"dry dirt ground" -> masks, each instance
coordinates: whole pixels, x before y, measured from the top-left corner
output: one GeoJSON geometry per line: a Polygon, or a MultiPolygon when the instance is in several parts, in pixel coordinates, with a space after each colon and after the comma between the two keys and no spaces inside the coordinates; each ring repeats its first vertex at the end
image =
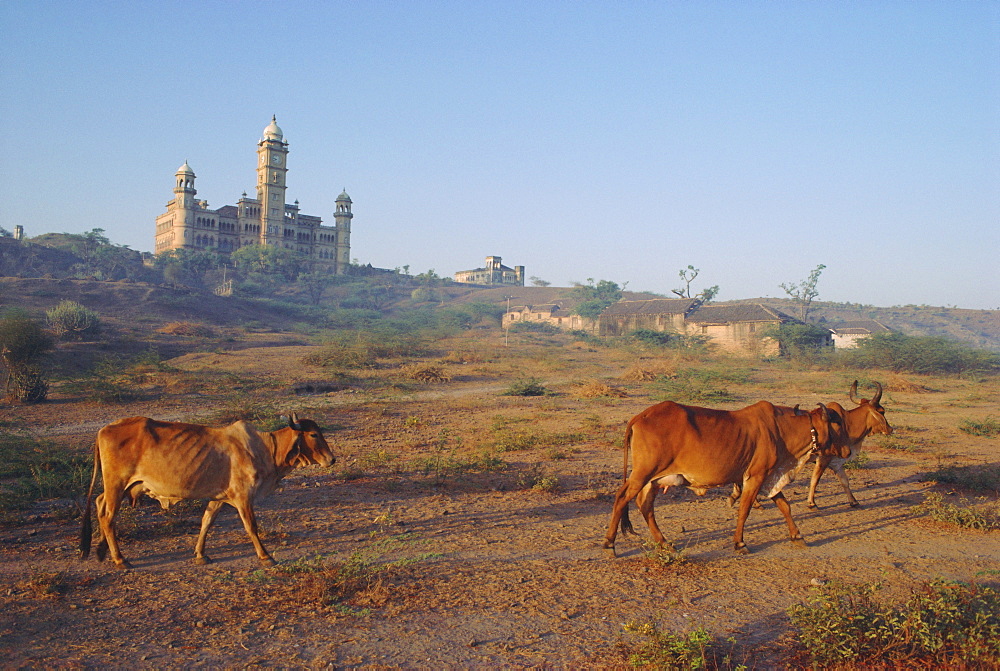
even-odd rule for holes
{"type": "MultiPolygon", "coordinates": [[[[632,365],[667,374],[699,363],[585,345],[562,336],[513,335],[508,348],[494,330],[444,342],[435,360],[452,381],[426,385],[403,379],[400,359],[346,380],[302,359],[319,346],[285,346],[187,354],[138,380],[144,399],[122,406],[87,403],[55,389],[50,404],[0,407],[0,422],[24,424],[35,436],[87,451],[99,426],[126,415],[205,421],[219,408],[258,395],[320,421],[339,458],[334,467],[297,469],[258,508],[265,541],[280,565],[262,570],[233,510],[223,511],[207,541],[213,564],[198,567],[191,560],[200,511],[194,503],[168,515],[150,502],[122,514],[123,551],[136,567],[129,572],[77,558],[79,501],[41,501],[22,524],[0,528],[0,663],[5,667],[227,667],[446,668],[625,667],[623,623],[652,621],[679,632],[706,627],[735,664],[775,669],[794,664],[793,630],[786,609],[807,599],[812,581],[882,582],[899,595],[932,577],[997,582],[1000,533],[962,530],[931,521],[913,510],[929,490],[964,495],[921,477],[943,464],[979,465],[1000,463],[1000,441],[959,432],[959,421],[997,415],[998,383],[944,378],[892,379],[876,370],[861,374],[889,385],[883,401],[896,432],[892,446],[868,439],[866,468],[848,471],[862,508],[851,509],[831,473],[820,484],[818,511],[805,509],[806,473],[785,490],[809,547],[799,550],[788,541],[784,521],[772,503],[752,512],[745,536],[753,553],[740,557],[731,551],[734,518],[721,489],[700,497],[676,488],[657,500],[658,519],[682,558],[670,563],[646,556],[646,525],[636,524],[641,536],[620,538],[617,560],[601,549],[614,493],[622,477],[621,437],[626,420],[655,401],[656,384],[622,379],[632,365]],[[552,393],[537,398],[500,395],[524,373],[540,379],[552,393]],[[609,384],[626,396],[587,397],[581,390],[584,382],[609,384]],[[312,395],[293,393],[306,380],[312,395]]],[[[799,371],[733,360],[715,366],[749,370],[747,382],[725,385],[741,399],[717,407],[736,408],[764,398],[777,403],[847,402],[848,385],[858,372],[799,371]]]]}

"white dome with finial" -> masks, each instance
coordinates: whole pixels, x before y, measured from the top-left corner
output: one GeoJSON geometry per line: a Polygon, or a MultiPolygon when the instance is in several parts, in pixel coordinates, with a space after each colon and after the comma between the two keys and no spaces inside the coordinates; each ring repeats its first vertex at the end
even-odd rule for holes
{"type": "Polygon", "coordinates": [[[188,163],[186,159],[184,164],[179,168],[175,174],[189,174],[193,176],[195,174],[192,169],[188,163]]]}
{"type": "Polygon", "coordinates": [[[276,123],[276,119],[274,115],[272,115],[272,122],[263,130],[263,140],[274,140],[283,141],[283,135],[281,130],[276,123]]]}

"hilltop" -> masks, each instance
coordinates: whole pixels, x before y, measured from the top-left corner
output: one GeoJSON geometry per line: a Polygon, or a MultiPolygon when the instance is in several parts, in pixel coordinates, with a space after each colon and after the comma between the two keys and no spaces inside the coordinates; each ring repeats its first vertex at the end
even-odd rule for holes
{"type": "MultiPolygon", "coordinates": [[[[39,316],[61,300],[74,300],[130,327],[147,322],[190,320],[228,327],[250,324],[281,330],[309,318],[301,312],[310,309],[300,287],[279,287],[266,295],[277,300],[264,302],[238,297],[221,298],[206,290],[217,280],[218,269],[209,270],[198,286],[163,284],[164,274],[144,264],[139,252],[111,244],[97,231],[82,235],[49,234],[21,242],[0,237],[0,305],[25,308],[39,316]]],[[[361,307],[383,311],[414,305],[413,289],[432,285],[430,305],[449,308],[482,302],[506,308],[509,299],[511,305],[538,305],[558,302],[568,310],[580,300],[572,287],[486,287],[453,283],[442,277],[427,278],[373,271],[372,277],[337,278],[337,283],[326,289],[316,309],[361,307]],[[357,301],[356,289],[366,284],[365,300],[357,301]]],[[[917,305],[882,307],[861,304],[815,301],[809,318],[830,324],[872,318],[906,335],[943,337],[973,347],[1000,351],[1000,311],[917,305]]],[[[751,298],[717,304],[757,302],[793,315],[798,311],[793,300],[778,298],[751,298]]],[[[657,293],[625,291],[624,299],[655,298],[657,293]]]]}

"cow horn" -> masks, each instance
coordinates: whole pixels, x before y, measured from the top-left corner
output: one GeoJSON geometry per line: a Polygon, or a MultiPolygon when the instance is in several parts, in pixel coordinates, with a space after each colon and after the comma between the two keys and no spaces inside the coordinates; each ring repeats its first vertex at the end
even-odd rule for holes
{"type": "Polygon", "coordinates": [[[294,430],[298,431],[302,430],[298,418],[297,413],[293,412],[289,416],[289,426],[294,430]]]}
{"type": "Polygon", "coordinates": [[[860,401],[856,399],[858,380],[855,380],[852,385],[849,392],[849,397],[851,401],[859,405],[860,405],[860,401]]]}
{"type": "Polygon", "coordinates": [[[879,382],[875,382],[877,387],[877,391],[871,400],[871,404],[877,406],[879,405],[880,400],[882,396],[883,390],[882,386],[879,382]]]}
{"type": "Polygon", "coordinates": [[[821,410],[824,420],[829,420],[829,409],[821,402],[817,404],[821,410]]]}
{"type": "Polygon", "coordinates": [[[793,414],[795,415],[799,415],[800,413],[800,404],[796,404],[793,408],[793,414]]]}

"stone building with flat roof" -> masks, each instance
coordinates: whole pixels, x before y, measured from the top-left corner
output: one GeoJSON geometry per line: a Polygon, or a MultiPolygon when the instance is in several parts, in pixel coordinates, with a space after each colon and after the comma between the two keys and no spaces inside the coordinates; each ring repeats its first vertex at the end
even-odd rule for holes
{"type": "Polygon", "coordinates": [[[512,268],[502,265],[500,256],[486,256],[485,267],[471,270],[457,271],[454,275],[454,282],[482,285],[499,285],[524,286],[524,266],[516,266],[512,268]]]}
{"type": "Polygon", "coordinates": [[[305,254],[314,270],[325,270],[333,274],[344,274],[350,262],[351,200],[345,190],[335,199],[334,226],[323,225],[322,217],[300,213],[298,200],[291,205],[286,202],[289,145],[273,116],[271,123],[265,128],[257,149],[258,158],[256,192],[252,199],[245,191],[236,204],[210,210],[207,201],[196,199],[195,174],[186,160],[175,174],[174,198],[167,203],[167,211],[156,218],[154,253],[159,254],[179,249],[209,251],[226,255],[246,245],[276,245],[305,254]]]}

